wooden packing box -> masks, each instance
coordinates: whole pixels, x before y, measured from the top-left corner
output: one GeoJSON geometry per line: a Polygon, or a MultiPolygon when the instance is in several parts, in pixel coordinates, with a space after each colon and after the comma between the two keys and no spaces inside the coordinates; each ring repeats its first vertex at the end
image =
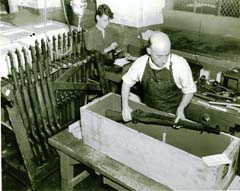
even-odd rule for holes
{"type": "MultiPolygon", "coordinates": [[[[239,139],[230,135],[223,133],[219,135],[198,132],[193,130],[183,129],[176,130],[171,128],[157,125],[141,124],[142,123],[135,124],[131,123],[123,124],[113,121],[105,117],[105,111],[109,109],[117,111],[121,111],[121,96],[110,93],[82,107],[81,108],[81,122],[83,138],[84,143],[106,154],[116,160],[154,180],[171,188],[179,190],[190,189],[194,190],[197,189],[205,190],[212,189],[226,189],[231,183],[235,176],[237,165],[237,160],[239,149],[239,139]],[[230,164],[223,164],[209,167],[202,159],[202,157],[214,155],[224,153],[231,160],[230,164]],[[164,133],[166,136],[166,143],[162,142],[164,133]]],[[[141,109],[147,112],[153,111],[159,113],[164,113],[148,107],[142,104],[130,101],[130,106],[134,109],[141,109]]]]}

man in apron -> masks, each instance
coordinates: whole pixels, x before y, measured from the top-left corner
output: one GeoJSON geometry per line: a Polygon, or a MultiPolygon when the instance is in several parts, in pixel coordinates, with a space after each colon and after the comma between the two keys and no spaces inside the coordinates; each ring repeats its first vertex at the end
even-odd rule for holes
{"type": "Polygon", "coordinates": [[[156,32],[150,37],[149,42],[149,46],[147,49],[147,54],[142,56],[135,61],[129,69],[127,73],[122,77],[123,81],[122,88],[122,114],[124,121],[130,121],[132,109],[128,106],[128,100],[130,89],[136,82],[140,82],[140,83],[143,88],[143,92],[144,103],[150,107],[167,112],[176,114],[176,118],[175,122],[177,123],[179,119],[185,119],[184,110],[190,102],[193,96],[196,91],[196,86],[193,80],[192,73],[190,68],[187,62],[184,58],[174,54],[170,53],[171,43],[168,36],[164,33],[160,32],[156,32]]]}

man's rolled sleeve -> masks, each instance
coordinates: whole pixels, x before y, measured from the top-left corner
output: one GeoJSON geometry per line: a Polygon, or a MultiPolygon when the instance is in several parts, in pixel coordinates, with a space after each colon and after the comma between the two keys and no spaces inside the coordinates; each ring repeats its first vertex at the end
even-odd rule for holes
{"type": "Polygon", "coordinates": [[[140,76],[142,72],[140,72],[142,69],[140,63],[137,61],[139,60],[135,61],[129,69],[127,73],[122,77],[123,82],[127,84],[128,86],[132,87],[136,82],[140,81],[140,76]]]}
{"type": "Polygon", "coordinates": [[[185,68],[185,69],[186,70],[181,72],[183,73],[181,81],[182,91],[184,94],[193,93],[195,93],[197,89],[196,86],[196,84],[194,83],[191,70],[188,64],[187,64],[185,68]]]}
{"type": "Polygon", "coordinates": [[[196,85],[194,82],[192,83],[187,84],[187,86],[185,86],[182,88],[182,92],[185,94],[191,93],[195,93],[197,90],[196,85]]]}
{"type": "Polygon", "coordinates": [[[180,61],[176,66],[175,70],[176,72],[176,83],[179,88],[181,88],[182,92],[185,94],[191,93],[195,93],[197,91],[196,84],[195,84],[192,76],[192,72],[190,67],[185,59],[179,57],[179,61],[180,61]]]}
{"type": "Polygon", "coordinates": [[[134,73],[130,71],[131,67],[128,72],[122,77],[123,82],[126,84],[130,87],[135,86],[133,85],[137,82],[136,78],[135,80],[133,75],[135,75],[131,73],[134,73]]]}

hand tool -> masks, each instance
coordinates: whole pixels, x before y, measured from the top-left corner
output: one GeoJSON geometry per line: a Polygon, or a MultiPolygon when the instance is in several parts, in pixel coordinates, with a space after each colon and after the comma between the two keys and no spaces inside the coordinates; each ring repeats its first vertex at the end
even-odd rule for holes
{"type": "Polygon", "coordinates": [[[236,98],[228,96],[220,95],[216,93],[204,92],[203,95],[206,96],[210,96],[215,98],[228,100],[235,101],[236,98]]]}
{"type": "Polygon", "coordinates": [[[233,103],[227,102],[219,102],[209,101],[209,104],[215,105],[228,106],[240,107],[240,104],[233,103]]]}

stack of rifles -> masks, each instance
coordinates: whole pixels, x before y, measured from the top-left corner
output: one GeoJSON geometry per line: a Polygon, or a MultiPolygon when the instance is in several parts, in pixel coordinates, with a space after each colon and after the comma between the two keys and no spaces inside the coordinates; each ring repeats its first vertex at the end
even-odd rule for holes
{"type": "MultiPolygon", "coordinates": [[[[42,39],[40,44],[38,40],[35,41],[35,45],[29,47],[29,49],[23,47],[21,50],[17,49],[13,52],[9,51],[7,55],[8,64],[10,69],[9,80],[13,86],[14,98],[12,101],[12,106],[18,105],[22,120],[28,136],[28,140],[32,150],[35,160],[38,165],[42,164],[47,160],[55,156],[55,152],[48,144],[47,139],[61,130],[65,124],[75,120],[80,115],[75,111],[79,111],[79,101],[75,101],[82,95],[77,91],[54,91],[52,82],[57,81],[66,70],[73,67],[79,67],[93,58],[87,54],[85,47],[83,36],[83,31],[78,31],[74,30],[70,32],[57,35],[57,39],[54,35],[51,40],[48,37],[46,40],[42,39]]],[[[84,66],[74,72],[68,80],[71,82],[78,82],[86,80],[86,67],[84,66]]]]}

